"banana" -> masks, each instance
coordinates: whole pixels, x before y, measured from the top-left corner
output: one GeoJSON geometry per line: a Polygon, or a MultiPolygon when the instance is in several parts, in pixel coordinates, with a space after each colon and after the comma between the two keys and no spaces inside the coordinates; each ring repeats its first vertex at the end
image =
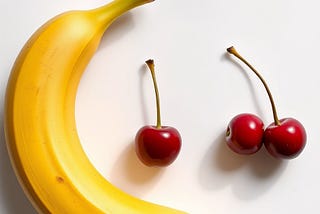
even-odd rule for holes
{"type": "Polygon", "coordinates": [[[94,214],[98,213],[127,214],[143,213],[150,214],[178,214],[183,212],[136,198],[119,189],[106,180],[95,168],[90,162],[81,146],[76,128],[74,109],[77,87],[82,74],[97,48],[104,32],[116,18],[132,8],[148,3],[154,0],[115,0],[103,6],[95,9],[83,11],[71,11],[63,13],[51,19],[36,31],[23,47],[14,64],[8,82],[5,99],[5,116],[4,121],[6,142],[14,169],[20,183],[28,197],[39,213],[70,214],[94,214]]]}

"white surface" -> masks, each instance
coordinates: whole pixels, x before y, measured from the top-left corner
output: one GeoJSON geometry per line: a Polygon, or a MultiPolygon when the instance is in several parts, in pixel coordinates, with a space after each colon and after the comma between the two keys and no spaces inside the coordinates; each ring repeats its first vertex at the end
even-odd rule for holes
{"type": "MultiPolygon", "coordinates": [[[[76,110],[79,133],[84,147],[93,163],[102,174],[120,188],[143,199],[178,208],[196,214],[215,213],[219,214],[316,213],[320,212],[318,204],[320,187],[319,154],[320,145],[319,118],[320,101],[318,97],[320,76],[319,67],[320,34],[318,9],[320,5],[317,0],[276,0],[260,1],[242,0],[238,1],[198,0],[157,0],[152,3],[136,9],[117,20],[108,31],[82,79],[79,89],[76,110]],[[246,157],[238,156],[229,151],[223,143],[223,134],[228,121],[238,113],[249,112],[260,115],[266,125],[272,122],[271,108],[266,94],[259,80],[242,64],[225,54],[225,48],[233,44],[262,74],[268,82],[276,102],[280,118],[291,116],[301,121],[307,130],[308,142],[303,153],[295,160],[279,162],[267,155],[264,149],[254,156],[246,157]],[[180,155],[173,165],[163,170],[144,167],[136,158],[132,145],[136,131],[143,125],[155,123],[155,104],[151,78],[143,63],[147,58],[154,58],[160,92],[163,124],[174,126],[182,133],[183,145],[180,155]]],[[[15,178],[6,152],[2,128],[4,91],[11,66],[26,40],[41,24],[53,16],[65,10],[93,8],[108,1],[91,1],[87,0],[65,1],[33,0],[25,1],[12,0],[0,2],[1,25],[0,56],[0,110],[1,114],[0,149],[0,214],[36,213],[23,194],[15,178]]]]}

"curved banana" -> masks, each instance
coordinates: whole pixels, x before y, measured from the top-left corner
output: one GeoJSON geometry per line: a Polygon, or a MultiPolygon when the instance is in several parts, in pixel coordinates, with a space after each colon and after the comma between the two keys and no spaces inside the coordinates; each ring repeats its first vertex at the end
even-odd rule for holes
{"type": "Polygon", "coordinates": [[[135,213],[162,214],[185,213],[176,210],[144,201],[129,195],[115,187],[100,174],[89,161],[82,148],[77,134],[74,111],[75,98],[78,84],[82,74],[95,51],[105,30],[116,18],[125,12],[137,6],[153,1],[154,0],[115,0],[104,6],[96,9],[85,11],[72,11],[64,13],[52,19],[36,31],[26,44],[17,58],[12,70],[7,87],[5,102],[5,128],[6,140],[12,162],[21,185],[33,204],[40,213],[69,214],[94,214],[98,213],[127,214],[135,213]]]}

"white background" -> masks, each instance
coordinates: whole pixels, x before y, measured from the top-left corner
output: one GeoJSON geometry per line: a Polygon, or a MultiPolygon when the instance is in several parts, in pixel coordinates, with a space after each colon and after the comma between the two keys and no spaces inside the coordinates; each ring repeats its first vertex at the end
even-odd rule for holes
{"type": "MultiPolygon", "coordinates": [[[[157,0],[152,3],[135,9],[118,19],[105,34],[99,49],[89,65],[80,83],[76,105],[76,115],[79,134],[85,150],[93,163],[102,174],[114,184],[137,197],[197,214],[213,213],[217,214],[319,213],[320,172],[319,168],[320,156],[319,90],[320,86],[319,55],[320,45],[319,10],[320,4],[315,0],[270,0],[266,1],[242,0],[174,0],[157,0]],[[253,156],[240,156],[230,152],[224,143],[223,135],[228,122],[234,116],[245,111],[259,115],[267,126],[273,119],[267,95],[258,79],[241,63],[225,53],[225,49],[233,44],[261,73],[269,84],[277,106],[280,117],[294,117],[304,124],[308,135],[308,141],[304,151],[298,158],[290,161],[278,161],[268,155],[264,148],[253,156]],[[163,124],[176,127],[182,135],[183,145],[179,158],[169,167],[164,169],[149,168],[142,165],[136,157],[133,148],[133,142],[136,131],[143,125],[155,123],[155,104],[151,78],[144,64],[147,58],[154,58],[160,93],[163,124]]],[[[19,186],[12,170],[6,150],[3,132],[3,103],[6,84],[14,60],[25,42],[36,29],[48,19],[61,12],[73,9],[88,9],[102,5],[109,1],[95,0],[52,1],[48,0],[9,0],[0,2],[1,17],[0,56],[0,208],[0,214],[35,213],[19,186]]]]}

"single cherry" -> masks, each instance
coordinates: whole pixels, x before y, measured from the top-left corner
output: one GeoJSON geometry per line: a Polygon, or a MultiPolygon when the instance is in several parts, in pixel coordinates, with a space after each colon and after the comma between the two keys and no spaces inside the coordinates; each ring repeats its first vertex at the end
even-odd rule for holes
{"type": "Polygon", "coordinates": [[[273,156],[277,158],[290,159],[297,157],[303,150],[305,146],[307,137],[306,136],[306,132],[303,126],[298,120],[291,118],[278,119],[278,117],[274,101],[271,93],[268,86],[263,78],[257,70],[251,65],[238,53],[234,47],[231,47],[226,50],[235,56],[243,62],[256,74],[263,84],[267,92],[271,105],[273,114],[274,122],[268,126],[265,130],[263,138],[263,142],[268,152],[273,156]]]}
{"type": "Polygon", "coordinates": [[[280,119],[279,122],[282,125],[277,125],[274,123],[270,124],[265,131],[264,136],[264,144],[267,149],[271,155],[275,157],[287,159],[291,159],[297,157],[302,151],[305,146],[306,140],[306,134],[305,130],[303,126],[300,122],[295,119],[291,118],[280,119]]]}
{"type": "Polygon", "coordinates": [[[246,155],[256,153],[260,149],[262,145],[263,133],[264,132],[263,127],[264,125],[260,118],[252,114],[244,113],[236,116],[231,120],[228,126],[226,133],[226,138],[227,144],[231,150],[239,154],[244,154],[246,155]]]}
{"type": "Polygon", "coordinates": [[[150,125],[145,126],[140,129],[137,133],[135,139],[135,150],[139,158],[145,165],[150,166],[161,166],[161,167],[170,165],[177,157],[180,151],[181,147],[181,137],[177,129],[173,127],[161,125],[160,106],[160,102],[158,89],[155,75],[154,66],[154,61],[150,59],[145,62],[151,72],[156,98],[157,118],[157,122],[156,126],[150,125]]]}

